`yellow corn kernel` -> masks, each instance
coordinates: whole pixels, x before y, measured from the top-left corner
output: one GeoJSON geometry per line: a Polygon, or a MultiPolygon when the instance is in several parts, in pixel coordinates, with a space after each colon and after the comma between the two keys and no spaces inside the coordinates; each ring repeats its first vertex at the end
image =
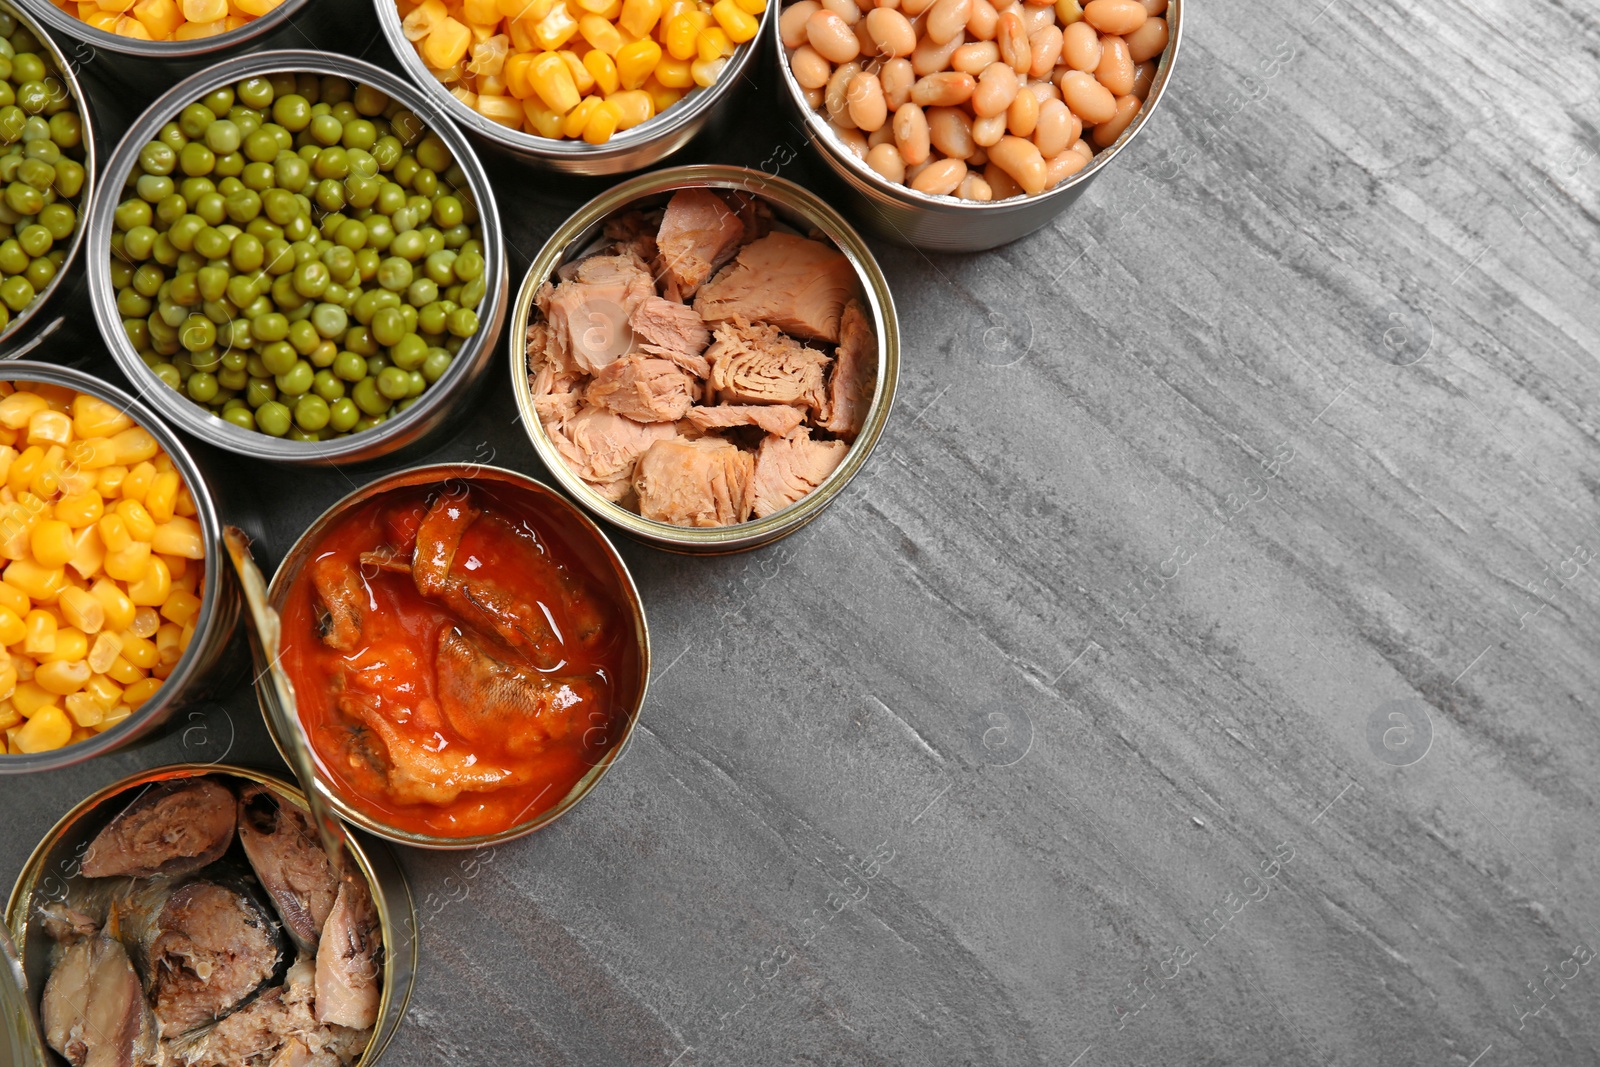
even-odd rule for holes
{"type": "Polygon", "coordinates": [[[10,657],[11,665],[16,672],[20,681],[27,681],[31,680],[36,664],[32,658],[19,652],[13,652],[10,657]]]}
{"type": "Polygon", "coordinates": [[[10,560],[26,559],[31,553],[30,535],[32,527],[38,516],[37,512],[17,502],[0,506],[0,556],[10,560]]]}
{"type": "MultiPolygon", "coordinates": [[[[14,586],[4,582],[0,582],[0,606],[10,610],[19,617],[25,616],[33,607],[30,598],[14,586]]],[[[11,640],[0,643],[11,644],[11,640]]]]}
{"type": "MultiPolygon", "coordinates": [[[[19,682],[17,671],[7,657],[5,662],[0,663],[0,700],[9,705],[14,713],[14,705],[11,705],[11,699],[19,682]]],[[[4,725],[14,725],[14,723],[8,723],[4,725]]]]}
{"type": "Polygon", "coordinates": [[[131,468],[121,486],[121,497],[126,500],[142,502],[157,473],[155,467],[147,462],[141,462],[131,468]]]}
{"type": "Polygon", "coordinates": [[[500,20],[501,16],[494,0],[464,0],[462,7],[462,18],[470,24],[492,26],[500,20]]]}
{"type": "MultiPolygon", "coordinates": [[[[9,731],[13,728],[19,726],[24,720],[9,699],[0,700],[0,730],[9,731]]],[[[0,751],[4,746],[0,745],[0,751]]]]}
{"type": "Polygon", "coordinates": [[[620,119],[620,109],[608,101],[602,101],[599,107],[595,108],[585,124],[582,134],[584,140],[588,143],[597,145],[606,143],[617,130],[620,119]]]}
{"type": "Polygon", "coordinates": [[[568,9],[565,3],[561,2],[554,5],[550,10],[533,28],[533,36],[538,45],[548,51],[554,51],[571,39],[578,29],[578,23],[568,9]]]}
{"type": "Polygon", "coordinates": [[[709,61],[697,60],[691,63],[691,73],[696,84],[702,87],[709,87],[715,83],[727,61],[721,58],[709,61]]]}
{"type": "Polygon", "coordinates": [[[171,591],[171,579],[170,572],[165,562],[158,555],[148,558],[145,571],[142,577],[129,582],[127,589],[128,597],[134,604],[144,607],[157,607],[166,601],[171,591]]]}
{"type": "Polygon", "coordinates": [[[54,695],[63,697],[73,693],[77,693],[90,678],[91,672],[86,662],[80,661],[55,660],[42,665],[36,670],[34,683],[54,695]]]}
{"type": "Polygon", "coordinates": [[[72,440],[72,424],[70,418],[62,413],[47,409],[36,412],[30,420],[28,426],[27,441],[31,444],[46,444],[65,445],[72,440]]]}
{"type": "Polygon", "coordinates": [[[534,95],[534,89],[527,79],[536,57],[533,53],[519,52],[507,57],[502,69],[502,74],[509,94],[521,100],[526,100],[534,95]]]}
{"type": "Polygon", "coordinates": [[[167,566],[171,579],[176,584],[189,573],[189,561],[186,557],[162,554],[158,556],[167,566]]]}
{"type": "Polygon", "coordinates": [[[647,81],[644,89],[650,96],[654,105],[655,112],[659,114],[680,100],[684,94],[681,87],[670,86],[658,80],[660,74],[658,69],[658,76],[647,81]]]}
{"type": "Polygon", "coordinates": [[[19,455],[18,451],[10,445],[0,446],[0,483],[4,483],[8,478],[11,465],[19,455]]]}
{"type": "Polygon", "coordinates": [[[114,465],[116,458],[116,449],[110,440],[103,438],[73,440],[67,446],[67,455],[71,465],[84,472],[88,473],[90,478],[97,480],[98,475],[93,473],[114,465]]]}
{"type": "Polygon", "coordinates": [[[201,528],[194,520],[174,515],[169,521],[155,525],[150,542],[153,551],[166,555],[178,556],[195,560],[205,559],[205,549],[201,528]]]}
{"type": "Polygon", "coordinates": [[[127,704],[120,704],[107,712],[99,725],[93,728],[98,733],[102,733],[121,723],[131,715],[132,710],[127,704]]]}
{"type": "Polygon", "coordinates": [[[105,710],[91,694],[80,690],[67,695],[64,701],[66,712],[79,727],[94,727],[104,718],[105,710]]]}
{"type": "Polygon", "coordinates": [[[60,568],[48,568],[31,559],[12,561],[5,569],[4,578],[6,583],[20,590],[36,603],[52,603],[66,585],[65,572],[60,568]]]}
{"type": "Polygon", "coordinates": [[[124,695],[124,702],[132,708],[136,709],[155,695],[164,682],[158,678],[146,678],[129,686],[124,695]]]}
{"type": "Polygon", "coordinates": [[[59,627],[55,635],[55,645],[54,650],[42,656],[44,662],[83,660],[87,656],[89,648],[88,638],[83,632],[70,625],[59,627]]]}
{"type": "Polygon", "coordinates": [[[575,138],[581,135],[583,129],[592,113],[602,102],[599,97],[585,97],[564,119],[561,132],[564,137],[575,138]]]}
{"type": "Polygon", "coordinates": [[[153,436],[140,427],[134,426],[116,433],[110,439],[115,451],[115,463],[129,465],[149,460],[157,454],[158,446],[153,436]]]}
{"type": "Polygon", "coordinates": [[[157,668],[170,667],[176,664],[183,652],[182,627],[169,622],[161,625],[154,638],[159,658],[157,668]]]}
{"type": "MultiPolygon", "coordinates": [[[[640,88],[650,76],[662,58],[661,46],[648,39],[642,39],[623,46],[615,55],[620,85],[627,90],[640,88]]],[[[691,45],[690,56],[694,53],[691,45]]]]}
{"type": "MultiPolygon", "coordinates": [[[[70,585],[58,596],[58,604],[66,621],[77,630],[89,635],[98,634],[105,624],[105,608],[89,590],[70,585]]],[[[0,640],[4,637],[5,617],[0,613],[0,640]]]]}
{"type": "MultiPolygon", "coordinates": [[[[521,102],[516,97],[501,95],[480,95],[475,106],[478,112],[491,120],[515,129],[521,126],[524,119],[524,110],[521,102]]],[[[180,507],[179,514],[183,514],[180,507]]]]}
{"type": "Polygon", "coordinates": [[[578,20],[579,31],[585,40],[594,47],[614,56],[623,45],[625,40],[611,22],[595,14],[586,13],[578,20]]]}
{"type": "Polygon", "coordinates": [[[149,638],[155,636],[161,624],[159,613],[151,606],[142,606],[136,612],[134,621],[127,631],[141,638],[149,638]]]}
{"type": "Polygon", "coordinates": [[[608,96],[618,91],[619,83],[616,65],[611,56],[598,49],[593,49],[583,56],[582,63],[601,92],[608,96]]]}
{"type": "Polygon", "coordinates": [[[524,100],[523,105],[526,123],[532,133],[546,138],[555,139],[561,137],[562,116],[543,106],[535,99],[524,100]]]}
{"type": "Polygon", "coordinates": [[[420,41],[427,37],[438,23],[449,17],[448,10],[443,0],[425,0],[403,18],[402,27],[404,35],[412,42],[420,41]]]}
{"type": "MultiPolygon", "coordinates": [[[[123,644],[120,659],[138,669],[147,671],[156,665],[159,660],[159,653],[154,643],[147,638],[138,636],[130,631],[120,634],[123,644]]],[[[116,677],[114,664],[111,676],[116,677]]]]}
{"type": "MultiPolygon", "coordinates": [[[[690,61],[667,57],[663,57],[653,72],[654,79],[660,86],[674,90],[686,89],[694,84],[690,61]]],[[[657,97],[656,108],[658,113],[664,109],[657,97]]]]}
{"type": "Polygon", "coordinates": [[[109,551],[119,551],[126,548],[133,540],[127,528],[127,524],[121,515],[113,513],[102,516],[97,525],[103,546],[109,551]]]}
{"type": "Polygon", "coordinates": [[[751,16],[760,16],[765,10],[767,6],[767,0],[734,0],[738,7],[751,16]]]}
{"type": "Polygon", "coordinates": [[[667,20],[665,38],[668,53],[674,58],[682,60],[691,60],[696,54],[696,38],[700,30],[705,27],[704,15],[697,11],[688,11],[674,16],[667,20]]]}
{"type": "Polygon", "coordinates": [[[453,18],[447,16],[432,28],[422,46],[422,55],[426,64],[435,69],[445,69],[453,66],[464,58],[471,43],[472,33],[467,27],[453,18]]]}
{"type": "Polygon", "coordinates": [[[187,486],[181,486],[174,507],[174,513],[177,515],[192,518],[198,514],[192,495],[187,486]]]}
{"type": "Polygon", "coordinates": [[[25,631],[23,647],[24,652],[38,656],[54,652],[58,627],[57,621],[53,615],[41,609],[35,609],[24,619],[25,631]]]}
{"type": "Polygon", "coordinates": [[[175,0],[138,0],[133,7],[133,14],[155,40],[162,40],[169,38],[182,23],[183,19],[175,0]]]}
{"type": "Polygon", "coordinates": [[[31,391],[17,391],[0,401],[0,424],[11,429],[23,429],[29,425],[33,415],[48,409],[48,403],[43,396],[31,391]]]}
{"type": "Polygon", "coordinates": [[[19,681],[13,692],[11,699],[14,706],[20,714],[27,718],[31,718],[42,708],[50,705],[53,701],[53,695],[30,679],[26,681],[19,681]]]}
{"type": "Polygon", "coordinates": [[[536,58],[529,72],[529,82],[535,93],[552,111],[565,115],[579,105],[580,95],[565,62],[552,51],[547,51],[536,58]]]}
{"type": "MultiPolygon", "coordinates": [[[[103,710],[108,711],[119,703],[124,689],[101,673],[94,673],[84,687],[83,692],[93,697],[103,710]]],[[[101,635],[107,637],[113,635],[101,635]]]]}
{"type": "Polygon", "coordinates": [[[105,673],[114,680],[125,686],[140,680],[146,676],[146,672],[135,666],[124,657],[119,654],[105,673]]]}
{"type": "Polygon", "coordinates": [[[82,528],[98,521],[104,513],[104,503],[99,493],[91,491],[73,496],[64,496],[56,502],[55,517],[73,529],[82,528]]]}
{"type": "Polygon", "coordinates": [[[168,471],[157,474],[143,503],[153,521],[158,524],[166,523],[172,520],[178,492],[181,487],[181,481],[176,471],[168,471]]]}
{"type": "Polygon", "coordinates": [[[131,538],[135,541],[149,542],[153,536],[156,523],[143,503],[137,500],[124,499],[115,506],[115,513],[122,519],[131,538]]]}
{"type": "Polygon", "coordinates": [[[129,473],[127,467],[120,465],[114,465],[97,470],[96,488],[103,498],[119,496],[124,481],[129,473]]]}
{"type": "Polygon", "coordinates": [[[616,23],[621,13],[623,0],[578,0],[579,5],[582,10],[595,14],[611,23],[616,23]]]}
{"type": "Polygon", "coordinates": [[[46,450],[40,468],[34,476],[29,486],[30,491],[42,500],[53,498],[61,490],[65,455],[65,450],[61,445],[51,444],[46,450]]]}
{"type": "Polygon", "coordinates": [[[102,577],[91,586],[90,591],[101,603],[105,611],[105,629],[115,631],[125,630],[134,623],[137,608],[122,590],[114,583],[102,577]]]}
{"type": "Polygon", "coordinates": [[[618,129],[625,130],[641,124],[654,116],[654,104],[649,94],[643,90],[632,90],[616,93],[608,98],[607,102],[617,108],[619,116],[618,129]]]}
{"type": "Polygon", "coordinates": [[[665,0],[661,18],[664,23],[681,14],[699,11],[699,0],[665,0]]]}
{"type": "Polygon", "coordinates": [[[44,465],[45,450],[37,445],[30,445],[10,464],[7,474],[6,485],[14,495],[28,490],[34,479],[44,465]]]}
{"type": "Polygon", "coordinates": [[[106,553],[97,525],[92,525],[76,531],[74,553],[68,564],[71,570],[81,579],[88,580],[94,577],[100,570],[103,565],[106,553]]]}
{"type": "Polygon", "coordinates": [[[61,708],[51,705],[41,709],[18,729],[13,739],[17,751],[24,754],[58,749],[68,743],[72,733],[72,723],[61,708]]]}
{"type": "Polygon", "coordinates": [[[106,553],[104,564],[105,571],[108,576],[119,581],[131,583],[143,578],[151,566],[151,551],[148,542],[136,541],[121,552],[106,553]]]}
{"type": "Polygon", "coordinates": [[[700,33],[697,39],[697,56],[702,61],[714,60],[731,54],[735,46],[727,32],[718,27],[710,27],[700,33]]]}
{"type": "Polygon", "coordinates": [[[222,19],[227,15],[227,0],[180,0],[180,6],[184,16],[189,22],[206,23],[222,19]]]}
{"type": "Polygon", "coordinates": [[[637,38],[647,37],[655,27],[662,14],[663,6],[662,0],[624,0],[619,22],[621,28],[637,38]]]}
{"type": "MultiPolygon", "coordinates": [[[[580,94],[586,94],[594,87],[595,83],[593,76],[576,53],[570,50],[562,50],[557,52],[567,67],[580,94]]],[[[591,54],[596,50],[590,49],[591,54]]]]}
{"type": "MultiPolygon", "coordinates": [[[[8,607],[0,607],[0,643],[8,646],[16,644],[24,639],[26,635],[26,628],[22,617],[8,607]]],[[[10,667],[9,657],[5,657],[4,667],[10,667]]]]}
{"type": "Polygon", "coordinates": [[[120,655],[122,648],[122,639],[116,634],[106,631],[98,634],[86,658],[91,670],[97,674],[103,674],[110,669],[120,655]]]}

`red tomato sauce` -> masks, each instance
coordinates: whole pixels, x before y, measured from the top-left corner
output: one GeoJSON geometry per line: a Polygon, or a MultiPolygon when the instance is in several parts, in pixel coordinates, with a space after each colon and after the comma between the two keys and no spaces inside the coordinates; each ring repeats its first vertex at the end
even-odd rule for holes
{"type": "Polygon", "coordinates": [[[639,655],[631,618],[617,580],[596,546],[564,535],[532,496],[503,483],[479,482],[396,489],[361,504],[326,531],[289,590],[282,609],[283,664],[295,688],[298,711],[322,771],[346,801],[389,827],[433,836],[466,837],[496,833],[528,821],[560,803],[621,737],[639,690],[639,655]],[[482,513],[464,529],[449,572],[462,597],[423,596],[414,577],[383,565],[410,566],[419,528],[434,501],[443,493],[482,513]],[[325,643],[330,611],[310,575],[323,559],[351,567],[360,635],[343,650],[325,643]],[[540,648],[516,647],[474,607],[493,595],[515,608],[512,638],[525,629],[542,635],[540,648]],[[521,713],[528,687],[495,682],[511,671],[556,693],[535,717],[521,713]],[[474,653],[471,673],[446,675],[441,640],[446,631],[474,653]],[[502,694],[518,710],[495,717],[494,693],[502,694]],[[503,781],[475,783],[450,796],[464,780],[504,773],[503,781]],[[497,677],[475,671],[483,663],[493,664],[497,677]]]}

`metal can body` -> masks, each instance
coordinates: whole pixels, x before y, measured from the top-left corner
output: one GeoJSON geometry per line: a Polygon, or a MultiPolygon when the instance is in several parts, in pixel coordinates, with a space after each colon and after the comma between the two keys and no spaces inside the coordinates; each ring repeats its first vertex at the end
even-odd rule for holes
{"type": "MultiPolygon", "coordinates": [[[[77,200],[78,225],[67,246],[66,256],[54,276],[23,311],[15,315],[0,333],[0,359],[23,358],[62,324],[62,318],[51,314],[49,306],[58,295],[72,288],[78,281],[74,269],[88,229],[87,217],[97,183],[98,158],[95,123],[91,114],[89,100],[77,75],[78,62],[56,42],[52,34],[60,32],[35,16],[30,6],[0,2],[0,10],[11,14],[38,39],[48,52],[68,91],[77,104],[85,150],[84,168],[85,180],[77,200]]],[[[51,12],[62,14],[59,10],[47,4],[51,12]]]]}
{"type": "MultiPolygon", "coordinates": [[[[647,693],[650,664],[650,639],[642,601],[627,565],[598,526],[571,503],[547,486],[518,472],[475,464],[445,463],[414,468],[381,477],[335,503],[313,522],[284,557],[269,585],[268,598],[274,610],[281,610],[291,588],[330,527],[346,516],[351,510],[384,493],[408,487],[480,482],[502,484],[534,494],[558,519],[564,530],[584,538],[609,570],[606,576],[633,631],[638,655],[637,693],[622,705],[627,719],[618,738],[558,804],[528,821],[494,834],[460,838],[446,838],[421,834],[386,825],[346,800],[320,773],[314,786],[340,817],[366,831],[399,844],[438,849],[463,849],[498,844],[533,832],[549,824],[577,804],[620,757],[632,734],[647,693]]],[[[256,680],[257,698],[263,703],[268,729],[281,755],[288,759],[277,723],[280,717],[299,721],[293,712],[282,716],[277,693],[264,671],[256,680]]]]}
{"type": "Polygon", "coordinates": [[[1144,107],[1115,143],[1099,153],[1089,165],[1048,192],[987,202],[924,194],[884,179],[846,148],[830,130],[827,117],[810,108],[791,68],[774,19],[770,31],[782,86],[778,93],[789,118],[804,129],[814,156],[822,162],[833,189],[838,193],[849,215],[867,231],[897,244],[940,253],[982,251],[1012,242],[1049,224],[1083,194],[1084,189],[1122,153],[1148,123],[1166,91],[1182,38],[1184,0],[1170,0],[1166,15],[1171,35],[1144,107]]]}
{"type": "Polygon", "coordinates": [[[177,709],[225,684],[233,658],[231,650],[240,612],[240,595],[222,543],[222,523],[211,487],[182,441],[145,405],[124,392],[79,370],[28,361],[13,361],[0,366],[0,380],[61,386],[100,397],[126,412],[155,439],[173,463],[191,494],[205,545],[204,592],[193,639],[164,684],[155,695],[120,724],[93,738],[45,752],[0,756],[0,773],[22,773],[68,766],[130,744],[166,722],[177,709]]]}
{"type": "MultiPolygon", "coordinates": [[[[139,772],[95,792],[62,817],[31,854],[10,894],[5,921],[20,958],[34,1013],[48,973],[51,940],[40,927],[36,904],[62,899],[73,879],[81,877],[78,864],[89,841],[144,788],[157,782],[210,775],[224,776],[265,787],[304,810],[304,794],[293,785],[259,771],[226,764],[177,764],[139,772]]],[[[343,845],[370,887],[383,935],[383,986],[374,1033],[359,1061],[365,1067],[374,1064],[397,1032],[410,999],[417,971],[417,924],[409,887],[391,851],[380,842],[364,842],[346,830],[343,845]]]]}
{"type": "Polygon", "coordinates": [[[498,210],[491,185],[470,143],[457,127],[430,111],[427,99],[416,88],[375,66],[342,56],[308,51],[259,52],[220,63],[168,90],[128,131],[106,166],[107,181],[93,203],[87,220],[90,293],[99,330],[118,366],[170,424],[221,449],[250,457],[291,464],[326,465],[364,462],[406,448],[461,413],[471,394],[483,381],[504,322],[508,299],[508,271],[498,210]],[[465,173],[479,210],[480,241],[485,262],[486,295],[480,308],[478,332],[465,342],[444,374],[424,392],[410,409],[371,429],[321,442],[292,441],[234,427],[158,381],[125,335],[110,274],[110,243],[119,196],[142,147],[181,109],[214,88],[254,76],[286,71],[341,77],[376,88],[418,113],[444,142],[465,173]]]}
{"type": "Polygon", "coordinates": [[[864,465],[888,421],[898,383],[900,354],[898,321],[888,283],[864,241],[826,202],[796,184],[745,167],[691,166],[664,170],[636,178],[592,200],[558,228],[532,263],[514,302],[511,326],[511,376],[521,418],[532,445],[559,484],[593,514],[636,539],[656,547],[689,554],[726,554],[769,544],[804,526],[832,502],[864,465]],[[877,387],[862,429],[840,466],[804,499],[772,515],[733,526],[695,529],[653,521],[608,500],[588,486],[562,459],[534,408],[525,343],[537,291],[562,266],[588,253],[608,219],[624,211],[663,203],[674,190],[698,187],[735,190],[761,197],[777,217],[802,232],[818,229],[845,255],[856,271],[878,343],[877,387]]]}
{"type": "Polygon", "coordinates": [[[401,66],[433,104],[427,115],[442,113],[483,142],[511,156],[544,169],[569,175],[600,176],[624,173],[655,165],[683,147],[722,113],[740,83],[748,83],[747,70],[763,46],[768,23],[777,23],[773,11],[777,0],[771,0],[762,16],[762,26],[757,35],[737,48],[713,85],[693,92],[657,116],[633,128],[615,134],[604,144],[594,146],[580,139],[550,139],[514,130],[483,116],[457,99],[432,75],[404,33],[395,0],[374,0],[379,25],[401,66]]]}

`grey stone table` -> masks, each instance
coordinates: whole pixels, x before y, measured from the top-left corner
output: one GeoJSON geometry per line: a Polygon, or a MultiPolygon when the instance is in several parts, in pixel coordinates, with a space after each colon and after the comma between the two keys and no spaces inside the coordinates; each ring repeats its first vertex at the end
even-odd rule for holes
{"type": "MultiPolygon", "coordinates": [[[[713,1065],[1593,1064],[1600,1056],[1600,768],[1596,683],[1600,634],[1600,381],[1598,23],[1592,6],[1555,0],[1434,5],[1294,0],[1195,5],[1176,82],[1147,134],[1053,227],[987,256],[935,256],[879,245],[905,328],[905,371],[898,411],[868,470],[821,519],[776,547],[726,559],[686,559],[623,544],[649,607],[658,665],[634,745],[590,799],[543,833],[479,855],[404,853],[423,919],[421,983],[390,1063],[713,1065]]],[[[252,699],[240,692],[153,745],[35,781],[0,780],[6,875],[76,797],[140,767],[186,758],[276,764],[252,699]]],[[[252,469],[272,562],[316,511],[371,473],[252,469]]],[[[496,162],[519,272],[559,220],[600,185],[542,178],[496,162]]],[[[725,138],[694,146],[687,158],[746,162],[799,153],[783,174],[807,181],[802,144],[776,126],[770,71],[725,138]]],[[[539,470],[500,388],[435,454],[539,470]]]]}

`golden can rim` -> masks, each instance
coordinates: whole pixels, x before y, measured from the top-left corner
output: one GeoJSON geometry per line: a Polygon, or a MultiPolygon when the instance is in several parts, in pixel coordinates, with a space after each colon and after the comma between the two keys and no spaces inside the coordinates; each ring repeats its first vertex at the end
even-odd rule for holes
{"type": "MultiPolygon", "coordinates": [[[[321,513],[296,540],[275,570],[268,588],[268,600],[276,611],[316,538],[348,510],[384,492],[412,486],[489,477],[546,497],[589,534],[613,567],[622,589],[640,656],[638,697],[628,705],[628,719],[619,741],[579,779],[560,802],[537,817],[495,833],[456,838],[415,833],[391,827],[345,801],[319,773],[313,786],[341,818],[386,841],[420,848],[445,851],[471,849],[508,842],[542,829],[578,805],[620,759],[632,738],[648,694],[651,663],[651,645],[645,608],[629,567],[604,532],[589,516],[546,484],[520,472],[496,466],[453,462],[424,465],[384,475],[347,494],[321,513]]],[[[276,694],[264,674],[256,679],[256,692],[272,743],[287,764],[290,760],[268,701],[276,702],[276,694]]],[[[301,727],[301,738],[320,768],[320,760],[301,727]]]]}
{"type": "Polygon", "coordinates": [[[886,427],[898,387],[900,367],[899,324],[888,282],[870,249],[854,228],[824,200],[793,182],[750,168],[721,165],[691,165],[664,169],[625,182],[587,202],[554,232],[530,265],[514,302],[508,338],[512,384],[522,425],[537,454],[556,481],[588,511],[640,541],[664,549],[699,555],[739,552],[771,543],[806,525],[839,496],[865,464],[886,427]],[[575,241],[610,215],[643,198],[680,188],[731,188],[754,194],[789,212],[800,215],[823,232],[849,260],[859,279],[876,328],[879,361],[875,392],[863,427],[840,466],[807,496],[773,515],[732,526],[705,528],[680,527],[646,518],[602,497],[574,473],[556,450],[534,408],[527,363],[526,338],[536,291],[567,259],[575,241]]]}
{"type": "MultiPolygon", "coordinates": [[[[376,1062],[395,1035],[407,1011],[417,981],[416,914],[409,884],[396,865],[393,885],[380,882],[365,845],[345,829],[344,844],[370,888],[384,936],[384,985],[373,1035],[356,1064],[367,1067],[376,1062]],[[403,926],[410,941],[410,974],[397,976],[399,954],[391,951],[392,935],[403,926]],[[401,997],[392,1027],[383,1025],[389,1018],[397,988],[401,997]],[[387,899],[395,887],[403,891],[403,914],[399,914],[401,902],[387,899]]],[[[181,763],[142,770],[99,788],[60,817],[30,853],[8,897],[5,920],[22,960],[26,958],[31,899],[49,857],[75,824],[102,804],[136,786],[169,780],[217,774],[229,775],[280,791],[304,808],[306,795],[294,784],[262,771],[231,764],[181,763]]]]}

